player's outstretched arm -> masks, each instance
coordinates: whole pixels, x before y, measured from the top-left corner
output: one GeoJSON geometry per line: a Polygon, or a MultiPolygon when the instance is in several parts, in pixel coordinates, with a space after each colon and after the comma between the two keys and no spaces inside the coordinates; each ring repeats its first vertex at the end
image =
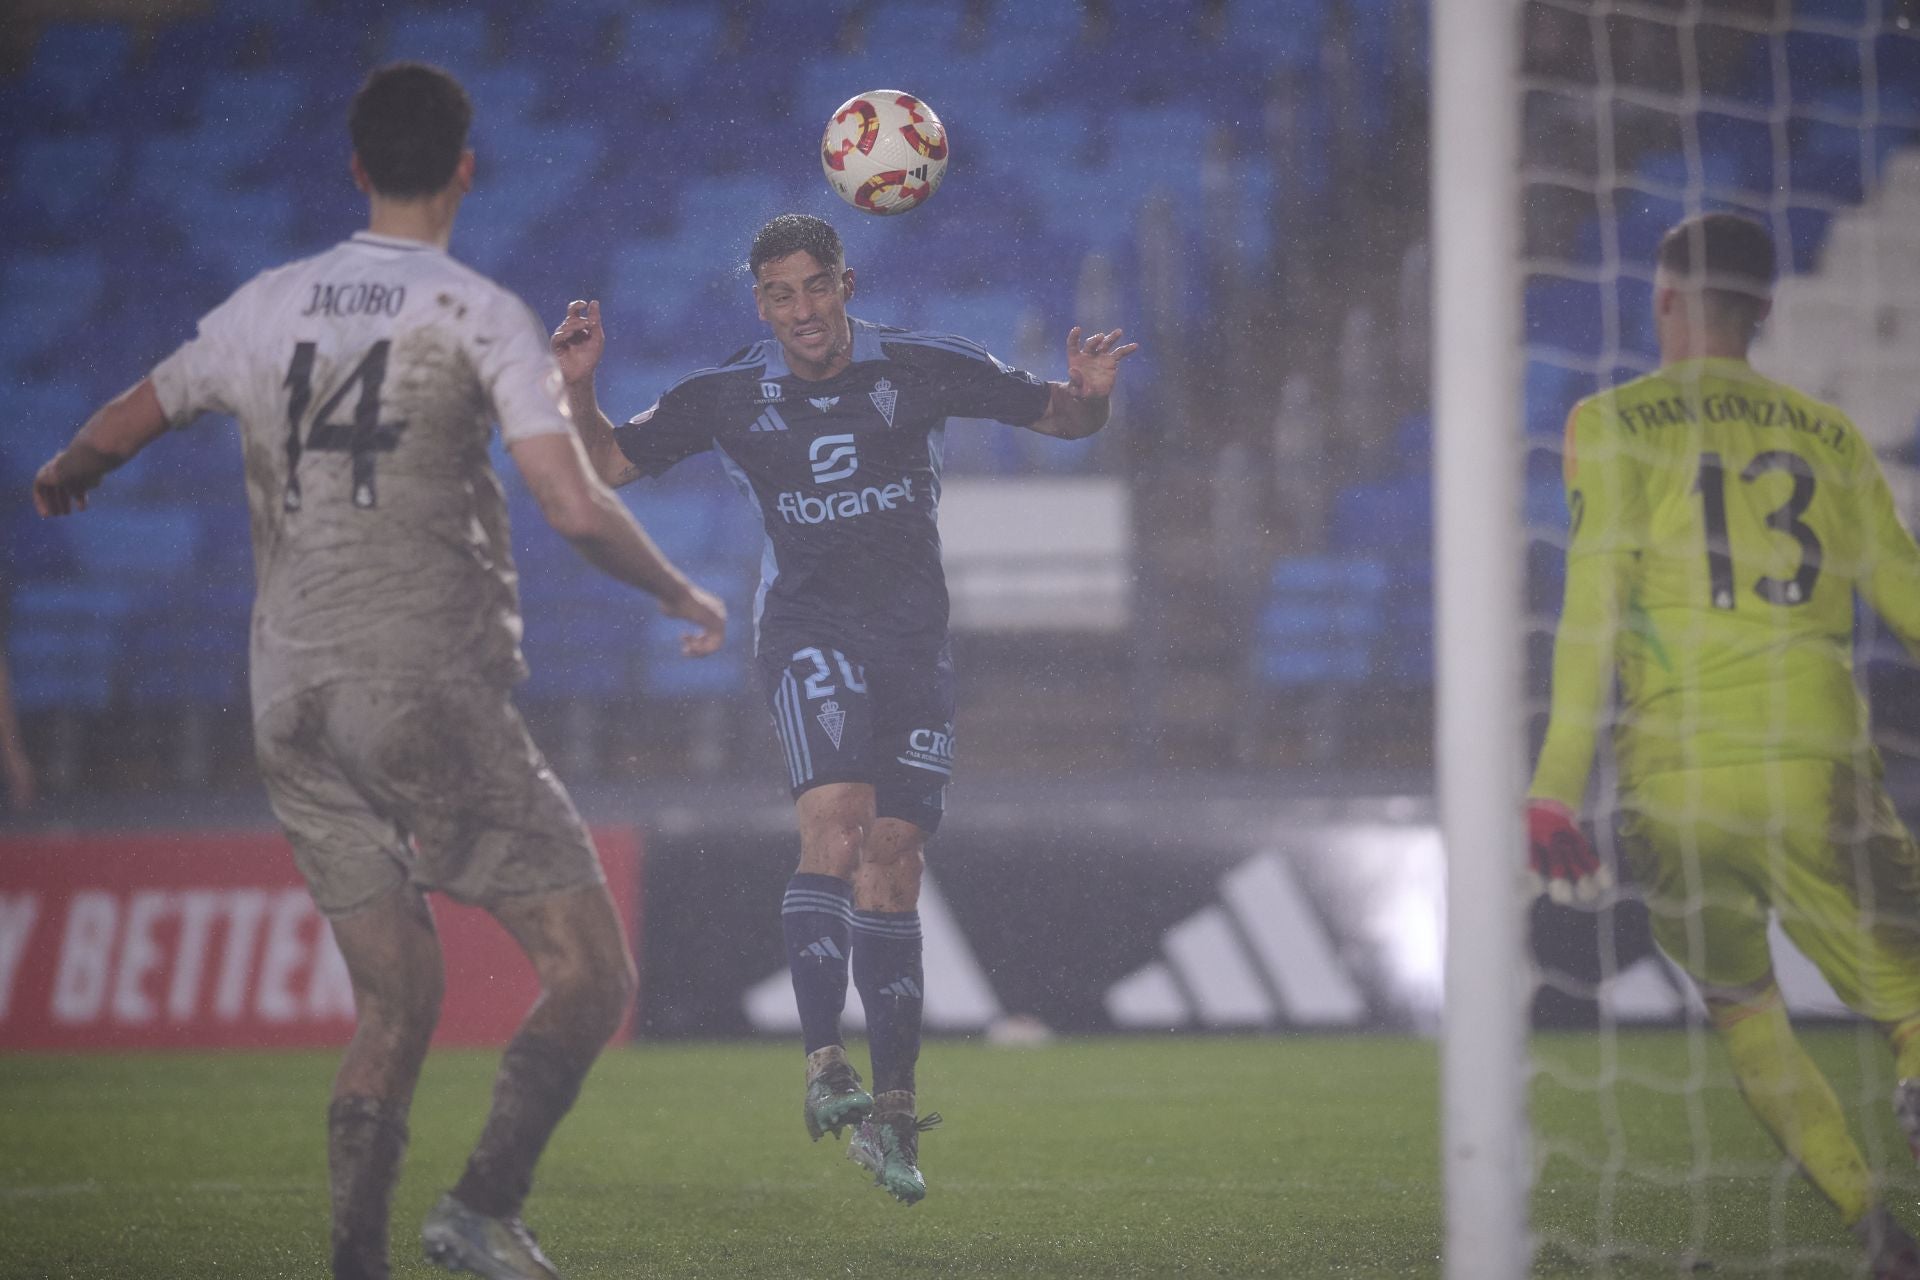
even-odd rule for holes
{"type": "Polygon", "coordinates": [[[596,474],[607,486],[618,487],[639,478],[640,471],[621,451],[615,439],[613,426],[598,404],[594,373],[606,347],[598,300],[570,302],[567,315],[551,337],[552,350],[561,371],[571,417],[596,474]]]}
{"type": "Polygon", "coordinates": [[[1068,377],[1065,383],[1052,383],[1049,404],[1044,414],[1028,428],[1038,433],[1064,439],[1080,439],[1098,432],[1107,422],[1111,394],[1116,383],[1119,362],[1139,349],[1137,343],[1120,344],[1123,330],[1097,333],[1082,341],[1080,328],[1075,326],[1068,335],[1068,377]]]}
{"type": "Polygon", "coordinates": [[[590,472],[579,441],[571,434],[549,433],[517,440],[508,447],[549,523],[595,566],[619,580],[655,596],[666,614],[692,623],[697,630],[682,637],[682,651],[689,656],[706,656],[718,651],[725,638],[726,608],[719,599],[691,582],[658,548],[618,498],[590,472]]]}
{"type": "Polygon", "coordinates": [[[86,496],[110,472],[126,462],[166,431],[169,422],[150,377],[141,381],[97,410],[78,431],[70,444],[41,467],[32,484],[35,508],[42,517],[66,515],[87,508],[86,496]]]}

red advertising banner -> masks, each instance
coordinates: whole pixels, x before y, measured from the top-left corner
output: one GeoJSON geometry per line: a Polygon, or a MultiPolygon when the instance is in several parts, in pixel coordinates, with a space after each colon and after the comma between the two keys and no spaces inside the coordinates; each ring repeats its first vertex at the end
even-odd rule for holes
{"type": "MultiPolygon", "coordinates": [[[[344,1044],[353,1028],[353,994],[344,962],[295,869],[289,848],[278,833],[158,831],[107,835],[31,835],[0,838],[0,1050],[68,1050],[323,1046],[344,1044]]],[[[445,960],[448,984],[435,1043],[474,1046],[503,1045],[540,990],[532,967],[492,916],[433,895],[431,901],[445,960]]],[[[593,832],[609,885],[631,937],[639,916],[640,841],[632,829],[612,828],[593,832]]]]}

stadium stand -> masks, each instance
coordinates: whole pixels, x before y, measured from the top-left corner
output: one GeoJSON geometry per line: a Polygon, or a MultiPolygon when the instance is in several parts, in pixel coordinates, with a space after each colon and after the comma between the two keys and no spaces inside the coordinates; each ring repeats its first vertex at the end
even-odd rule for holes
{"type": "MultiPolygon", "coordinates": [[[[253,269],[328,244],[355,223],[356,203],[338,174],[337,111],[362,69],[381,57],[425,56],[456,68],[478,99],[482,180],[463,213],[456,250],[553,316],[571,296],[604,296],[616,348],[603,385],[614,413],[640,409],[680,373],[721,358],[757,333],[739,267],[747,234],[767,215],[788,207],[837,216],[875,317],[969,332],[1021,359],[1049,360],[1064,320],[1117,319],[1151,345],[1113,441],[1044,453],[965,423],[950,434],[952,473],[993,477],[1034,471],[1122,475],[1134,494],[1136,581],[1233,600],[1208,527],[1178,514],[1229,440],[1280,457],[1269,433],[1285,373],[1306,369],[1335,440],[1315,466],[1325,520],[1269,519],[1264,558],[1378,561],[1387,579],[1366,678],[1420,683],[1429,660],[1425,445],[1394,425],[1421,403],[1417,380],[1340,372],[1346,340],[1409,296],[1398,266],[1423,233],[1421,201],[1382,195],[1396,179],[1424,191],[1418,163],[1380,164],[1422,150],[1426,46],[1422,8],[1405,0],[1218,0],[1177,21],[1146,0],[1075,6],[921,0],[626,4],[595,0],[522,5],[394,4],[376,15],[318,0],[227,1],[176,22],[48,24],[0,96],[15,105],[0,153],[8,240],[0,248],[0,400],[14,413],[0,449],[9,473],[28,472],[84,406],[114,392],[253,269]],[[806,163],[770,163],[769,156],[811,156],[819,121],[856,88],[899,82],[919,89],[949,124],[957,159],[940,197],[913,216],[912,233],[844,213],[806,163]]],[[[1690,195],[1771,214],[1792,252],[1776,333],[1794,329],[1792,378],[1845,391],[1883,451],[1914,450],[1914,316],[1897,273],[1880,280],[1878,308],[1860,301],[1861,246],[1901,264],[1920,199],[1920,40],[1892,31],[1875,39],[1876,82],[1861,83],[1858,42],[1799,30],[1703,51],[1697,138],[1688,141],[1656,106],[1628,104],[1615,113],[1607,170],[1577,104],[1529,139],[1529,160],[1561,183],[1530,212],[1526,410],[1530,439],[1551,443],[1574,399],[1653,360],[1646,255],[1690,195]],[[1877,112],[1867,143],[1842,120],[1877,112]]],[[[524,581],[540,612],[530,699],[559,707],[737,698],[738,667],[687,675],[658,660],[668,641],[615,620],[519,504],[524,581]]],[[[155,521],[205,527],[214,504],[237,504],[238,458],[217,436],[136,467],[124,501],[155,521]]],[[[135,605],[37,610],[32,595],[93,583],[77,522],[30,566],[16,565],[15,651],[64,618],[127,627],[135,605]]],[[[760,537],[709,474],[667,492],[667,522],[706,531],[696,563],[750,572],[760,537]]],[[[1284,573],[1228,625],[1240,683],[1271,693],[1296,678],[1262,626],[1284,573]]],[[[239,642],[228,628],[170,621],[145,652],[205,652],[207,671],[230,669],[239,642]]],[[[1529,507],[1541,546],[1560,538],[1557,480],[1545,460],[1529,467],[1529,507]]],[[[1656,102],[1678,63],[1659,48],[1614,67],[1656,102]]],[[[181,612],[206,572],[193,560],[149,571],[181,612]]],[[[127,688],[96,673],[76,683],[85,706],[126,702],[127,688]]],[[[1531,594],[1550,612],[1554,556],[1539,555],[1531,594]]],[[[224,684],[177,679],[166,697],[210,700],[224,684]]],[[[1544,57],[1585,57],[1582,38],[1529,42],[1544,57]]],[[[112,635],[74,652],[124,653],[112,635]]],[[[1262,482],[1269,504],[1300,485],[1262,482]]],[[[1836,21],[1858,21],[1857,7],[1833,0],[1836,21]]]]}

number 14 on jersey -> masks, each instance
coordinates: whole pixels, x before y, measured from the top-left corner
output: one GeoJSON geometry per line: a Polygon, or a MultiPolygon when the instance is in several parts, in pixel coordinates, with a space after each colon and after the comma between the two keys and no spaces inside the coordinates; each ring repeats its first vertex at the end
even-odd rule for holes
{"type": "Polygon", "coordinates": [[[390,341],[382,339],[371,346],[347,378],[317,410],[302,442],[302,430],[313,394],[312,378],[317,349],[315,342],[298,342],[282,387],[287,390],[287,483],[283,508],[289,512],[301,510],[302,496],[299,466],[305,451],[345,452],[352,458],[352,500],[354,507],[366,509],[376,507],[375,460],[379,452],[392,452],[407,424],[406,420],[382,421],[380,395],[386,373],[390,341]],[[349,420],[336,421],[333,416],[357,386],[360,392],[349,420]]]}

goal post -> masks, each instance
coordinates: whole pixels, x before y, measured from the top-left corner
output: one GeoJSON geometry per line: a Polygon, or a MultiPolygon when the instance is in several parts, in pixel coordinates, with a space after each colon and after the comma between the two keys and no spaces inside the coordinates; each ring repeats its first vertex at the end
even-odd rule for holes
{"type": "Polygon", "coordinates": [[[1447,872],[1447,929],[1441,1096],[1447,1275],[1455,1280],[1519,1280],[1529,1268],[1526,1001],[1531,984],[1524,948],[1522,884],[1524,779],[1520,441],[1521,370],[1519,5],[1516,0],[1437,0],[1432,9],[1432,232],[1437,788],[1447,872]]]}

